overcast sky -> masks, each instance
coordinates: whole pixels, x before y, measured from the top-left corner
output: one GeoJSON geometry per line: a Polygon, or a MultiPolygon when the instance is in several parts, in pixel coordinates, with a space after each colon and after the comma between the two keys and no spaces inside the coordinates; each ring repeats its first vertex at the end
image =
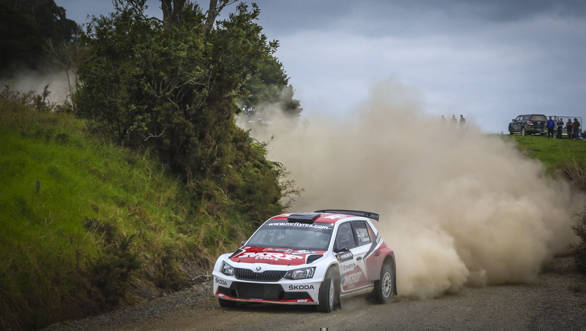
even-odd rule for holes
{"type": "MultiPolygon", "coordinates": [[[[281,41],[277,55],[283,64],[306,113],[321,111],[341,116],[367,96],[369,87],[379,81],[391,78],[415,89],[421,97],[425,112],[440,115],[463,114],[489,132],[506,131],[509,120],[521,113],[557,114],[586,117],[586,1],[542,0],[525,1],[441,0],[352,1],[348,0],[293,1],[287,0],[256,0],[261,9],[260,23],[269,37],[281,41]]],[[[86,15],[106,14],[112,10],[111,0],[56,0],[57,4],[67,9],[67,16],[82,24],[87,21],[86,15]]],[[[149,0],[149,15],[160,16],[159,1],[149,0]]],[[[205,9],[208,1],[200,1],[205,9]]]]}

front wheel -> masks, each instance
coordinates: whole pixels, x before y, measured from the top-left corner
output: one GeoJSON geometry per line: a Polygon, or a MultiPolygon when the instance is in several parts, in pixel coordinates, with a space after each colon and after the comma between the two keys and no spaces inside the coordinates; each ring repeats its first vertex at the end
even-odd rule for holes
{"type": "Polygon", "coordinates": [[[337,293],[340,292],[336,288],[336,281],[337,277],[336,277],[334,269],[327,270],[326,276],[320,287],[319,294],[319,300],[318,311],[325,312],[329,313],[335,309],[335,305],[337,293]]]}
{"type": "Polygon", "coordinates": [[[379,303],[385,303],[391,299],[394,291],[394,274],[393,269],[389,263],[385,263],[381,269],[381,273],[380,280],[375,283],[374,296],[375,300],[379,303]]]}

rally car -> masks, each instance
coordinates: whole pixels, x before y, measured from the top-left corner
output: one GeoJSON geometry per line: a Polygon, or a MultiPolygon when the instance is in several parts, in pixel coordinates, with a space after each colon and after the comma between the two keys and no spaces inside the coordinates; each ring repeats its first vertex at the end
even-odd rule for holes
{"type": "Polygon", "coordinates": [[[231,307],[240,302],[316,305],[319,311],[330,312],[340,305],[342,297],[359,294],[370,293],[377,302],[384,303],[390,300],[397,293],[395,273],[395,256],[393,251],[387,247],[371,220],[378,220],[380,216],[376,213],[352,210],[319,210],[313,213],[284,214],[272,217],[259,227],[247,241],[243,242],[241,247],[234,252],[221,255],[216,262],[213,271],[213,291],[221,307],[231,307]]]}

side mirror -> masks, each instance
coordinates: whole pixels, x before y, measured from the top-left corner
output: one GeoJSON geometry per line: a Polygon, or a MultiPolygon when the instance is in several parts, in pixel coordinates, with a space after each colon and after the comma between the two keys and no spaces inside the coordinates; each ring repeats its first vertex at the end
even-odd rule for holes
{"type": "Polygon", "coordinates": [[[337,250],[336,255],[336,257],[340,263],[341,262],[347,261],[353,259],[353,255],[351,251],[347,248],[345,248],[337,250]]]}
{"type": "Polygon", "coordinates": [[[247,241],[248,240],[245,240],[241,241],[241,247],[244,246],[247,241]]]}

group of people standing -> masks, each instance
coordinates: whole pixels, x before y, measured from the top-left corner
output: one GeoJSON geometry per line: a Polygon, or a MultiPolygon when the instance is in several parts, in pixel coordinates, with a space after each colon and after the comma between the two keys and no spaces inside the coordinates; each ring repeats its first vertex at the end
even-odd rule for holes
{"type": "MultiPolygon", "coordinates": [[[[456,118],[456,115],[452,115],[451,118],[451,122],[454,124],[460,124],[460,126],[464,126],[466,124],[466,120],[463,115],[462,116],[460,113],[459,118],[460,119],[456,118]]],[[[444,115],[441,115],[441,118],[442,122],[446,122],[446,119],[444,115]]]]}
{"type": "MultiPolygon", "coordinates": [[[[564,127],[564,123],[563,118],[559,117],[554,119],[551,115],[547,123],[547,131],[548,137],[553,138],[554,136],[554,130],[555,132],[555,137],[561,140],[562,136],[562,132],[564,127]]],[[[565,124],[567,134],[569,139],[579,139],[582,133],[581,129],[581,125],[577,118],[572,121],[570,117],[565,124]]]]}

